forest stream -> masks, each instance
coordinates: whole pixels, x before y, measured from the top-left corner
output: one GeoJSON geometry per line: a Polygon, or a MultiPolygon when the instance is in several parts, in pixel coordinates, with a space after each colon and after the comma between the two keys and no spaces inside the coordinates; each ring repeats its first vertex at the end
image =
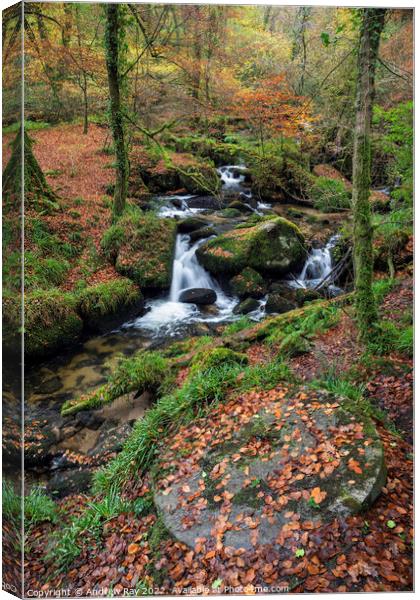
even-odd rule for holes
{"type": "MultiPolygon", "coordinates": [[[[27,462],[27,478],[49,483],[55,492],[55,484],[59,483],[59,495],[85,488],[85,479],[79,477],[80,456],[93,457],[101,463],[101,455],[109,451],[117,451],[128,434],[134,421],[142,416],[150,401],[146,394],[134,404],[102,409],[93,416],[84,410],[74,417],[62,417],[60,411],[64,402],[85,394],[105,383],[109,369],[121,355],[129,356],[141,349],[163,347],[167,342],[199,335],[216,335],[220,326],[239,319],[243,316],[234,311],[240,300],[200,265],[195,252],[206,239],[191,241],[188,233],[178,233],[176,239],[170,291],[166,294],[146,299],[144,313],[123,323],[117,328],[106,334],[90,338],[68,351],[25,370],[27,443],[36,440],[35,448],[27,462]],[[192,288],[199,288],[215,291],[216,299],[213,304],[201,305],[180,301],[181,292],[192,288]],[[70,475],[70,484],[68,488],[62,468],[70,475]],[[68,452],[75,456],[74,462],[68,460],[68,452]],[[45,438],[40,443],[39,434],[45,438]]],[[[231,230],[244,218],[221,218],[208,206],[209,199],[191,195],[174,195],[154,198],[152,205],[162,219],[178,219],[199,215],[219,232],[231,230]]],[[[332,251],[339,238],[335,235],[322,247],[312,247],[301,271],[283,282],[291,288],[315,289],[329,274],[333,266],[332,251]]],[[[271,205],[255,201],[245,181],[245,165],[227,165],[217,169],[222,181],[222,196],[236,195],[246,202],[251,214],[272,214],[271,205]]],[[[257,307],[246,315],[251,322],[264,319],[267,295],[257,301],[257,307]]],[[[339,294],[341,289],[331,284],[328,289],[331,295],[339,294]]]]}

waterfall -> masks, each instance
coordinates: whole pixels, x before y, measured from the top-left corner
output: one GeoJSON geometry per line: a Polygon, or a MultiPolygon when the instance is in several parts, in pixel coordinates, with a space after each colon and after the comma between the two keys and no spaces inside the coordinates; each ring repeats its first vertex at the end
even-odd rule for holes
{"type": "Polygon", "coordinates": [[[243,165],[227,165],[221,167],[216,170],[220,176],[224,189],[237,190],[242,190],[242,184],[245,180],[245,174],[241,172],[247,168],[243,165]]]}
{"type": "Polygon", "coordinates": [[[182,235],[178,234],[176,241],[175,254],[172,273],[172,281],[169,296],[170,302],[177,302],[181,291],[190,288],[201,288],[214,289],[218,295],[221,291],[218,285],[199,263],[196,256],[196,250],[205,240],[198,240],[190,249],[189,244],[190,239],[188,235],[182,235]]]}
{"type": "Polygon", "coordinates": [[[147,304],[148,312],[144,315],[126,324],[127,328],[138,328],[150,332],[154,338],[163,335],[172,337],[178,334],[191,324],[200,322],[215,323],[232,320],[232,310],[237,303],[237,299],[226,295],[215,280],[205,270],[199,263],[196,254],[197,248],[207,240],[199,240],[190,247],[190,236],[178,233],[176,241],[175,254],[173,265],[171,286],[168,297],[150,300],[147,304]],[[180,293],[185,289],[198,287],[212,289],[217,293],[217,299],[215,304],[216,312],[204,313],[194,304],[178,302],[180,293]]]}
{"type": "MultiPolygon", "coordinates": [[[[291,282],[292,287],[311,288],[316,288],[329,274],[333,268],[331,251],[335,246],[340,236],[335,235],[329,239],[325,247],[321,248],[313,248],[308,256],[300,274],[295,281],[291,282]]],[[[329,286],[335,289],[339,289],[334,286],[329,286]]]]}

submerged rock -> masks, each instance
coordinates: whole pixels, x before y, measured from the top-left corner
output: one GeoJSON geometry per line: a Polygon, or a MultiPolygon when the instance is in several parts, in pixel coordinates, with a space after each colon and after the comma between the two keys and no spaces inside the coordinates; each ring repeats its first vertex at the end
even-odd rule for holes
{"type": "Polygon", "coordinates": [[[283,275],[302,266],[306,255],[303,236],[298,227],[285,219],[279,217],[275,218],[262,219],[253,226],[239,227],[234,229],[204,243],[197,251],[197,256],[201,264],[213,274],[218,275],[240,273],[245,267],[250,267],[260,272],[275,275],[283,275]]]}
{"type": "Polygon", "coordinates": [[[182,291],[179,297],[179,301],[185,303],[191,303],[203,305],[214,304],[217,299],[217,295],[215,291],[211,289],[203,288],[192,288],[182,291]]]}
{"type": "Polygon", "coordinates": [[[223,548],[252,550],[257,540],[260,545],[268,544],[276,553],[288,555],[296,549],[291,531],[295,529],[310,531],[341,517],[357,513],[367,508],[379,495],[387,477],[382,444],[372,421],[361,414],[355,415],[343,409],[343,399],[325,391],[277,386],[274,390],[260,394],[256,404],[255,394],[242,395],[239,403],[230,402],[223,412],[215,409],[199,427],[195,426],[194,437],[186,427],[173,442],[179,454],[181,439],[197,439],[197,444],[185,446],[187,453],[175,455],[167,442],[161,460],[162,464],[173,465],[170,479],[156,469],[154,501],[169,532],[179,541],[193,548],[200,537],[211,547],[217,542],[223,548]]]}

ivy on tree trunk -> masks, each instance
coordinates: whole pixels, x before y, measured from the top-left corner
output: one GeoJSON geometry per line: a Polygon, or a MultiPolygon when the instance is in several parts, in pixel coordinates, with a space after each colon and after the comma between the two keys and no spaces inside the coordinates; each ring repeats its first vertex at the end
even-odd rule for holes
{"type": "Polygon", "coordinates": [[[354,224],[353,229],[356,302],[356,313],[361,340],[368,341],[372,334],[377,317],[376,306],[372,288],[373,270],[373,235],[371,217],[371,209],[369,201],[371,181],[371,151],[370,134],[374,93],[375,72],[381,33],[384,25],[385,9],[370,8],[361,10],[362,19],[360,33],[360,42],[358,60],[355,131],[353,161],[353,195],[352,200],[354,224]]]}
{"type": "Polygon", "coordinates": [[[121,6],[117,4],[109,4],[105,6],[106,14],[105,49],[110,99],[110,121],[113,137],[117,166],[113,208],[114,216],[118,218],[124,211],[127,193],[128,177],[128,160],[125,142],[123,115],[121,104],[121,92],[120,88],[121,78],[119,66],[120,56],[120,17],[121,6]]]}

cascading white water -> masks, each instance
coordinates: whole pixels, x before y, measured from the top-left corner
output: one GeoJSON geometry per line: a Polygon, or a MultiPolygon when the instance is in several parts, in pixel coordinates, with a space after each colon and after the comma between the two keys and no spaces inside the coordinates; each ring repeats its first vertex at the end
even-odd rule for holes
{"type": "MultiPolygon", "coordinates": [[[[299,276],[289,284],[293,287],[308,288],[315,288],[330,274],[333,267],[332,262],[332,256],[331,252],[340,237],[336,235],[331,237],[324,248],[313,248],[310,253],[299,276]]],[[[330,285],[332,291],[340,289],[330,285]]]]}
{"type": "Polygon", "coordinates": [[[245,180],[245,175],[242,171],[246,171],[246,167],[243,165],[227,165],[216,169],[220,176],[223,185],[225,189],[235,190],[241,190],[243,184],[245,180]]]}
{"type": "Polygon", "coordinates": [[[196,250],[205,240],[199,240],[190,249],[189,244],[190,239],[188,235],[178,235],[176,241],[175,254],[172,273],[172,280],[169,297],[170,301],[175,302],[179,299],[180,292],[189,288],[199,288],[214,289],[219,297],[222,293],[218,285],[199,263],[196,256],[196,250]]]}
{"type": "Polygon", "coordinates": [[[215,280],[205,270],[199,263],[196,256],[196,249],[207,240],[200,240],[190,247],[190,239],[188,235],[178,234],[176,242],[175,254],[172,273],[172,280],[169,297],[165,299],[152,300],[147,304],[148,311],[145,315],[127,324],[126,327],[133,327],[148,330],[155,336],[164,335],[174,336],[185,326],[198,322],[221,322],[232,319],[232,311],[237,302],[237,299],[226,295],[215,280]],[[216,312],[212,314],[203,313],[195,304],[178,302],[179,294],[185,289],[198,287],[212,289],[217,293],[217,299],[215,303],[216,312]]]}

